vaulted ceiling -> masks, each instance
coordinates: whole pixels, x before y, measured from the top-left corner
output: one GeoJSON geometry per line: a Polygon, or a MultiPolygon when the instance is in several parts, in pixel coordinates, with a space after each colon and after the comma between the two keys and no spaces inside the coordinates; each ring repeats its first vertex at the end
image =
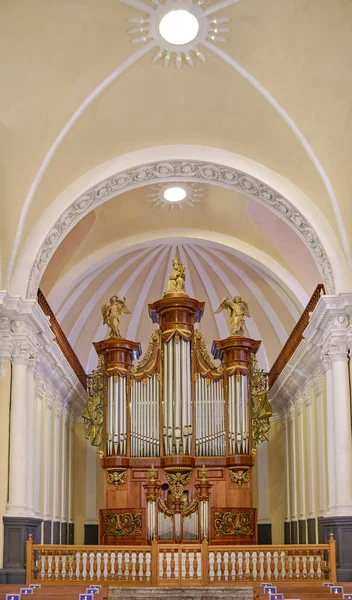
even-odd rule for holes
{"type": "Polygon", "coordinates": [[[351,202],[352,94],[349,59],[352,54],[352,8],[350,0],[231,0],[193,4],[214,18],[230,19],[224,26],[226,41],[200,39],[197,47],[203,56],[191,52],[193,68],[172,55],[166,68],[165,56],[153,63],[159,47],[152,36],[135,44],[130,29],[139,27],[128,19],[152,19],[160,4],[149,0],[56,0],[6,1],[1,4],[0,35],[2,90],[0,99],[2,174],[2,217],[0,221],[1,287],[31,298],[40,283],[83,365],[89,369],[95,365],[90,343],[106,333],[101,326],[100,306],[114,293],[125,293],[132,315],[122,323],[125,332],[146,344],[152,329],[145,306],[162,295],[173,252],[178,249],[187,266],[187,292],[208,303],[201,326],[208,341],[227,333],[226,317],[212,315],[225,293],[244,295],[253,314],[247,325],[251,335],[263,338],[262,366],[270,367],[317,283],[324,281],[329,292],[352,291],[351,268],[352,206],[351,202]],[[161,186],[175,182],[201,189],[200,202],[177,209],[154,207],[151,200],[161,186]]]}

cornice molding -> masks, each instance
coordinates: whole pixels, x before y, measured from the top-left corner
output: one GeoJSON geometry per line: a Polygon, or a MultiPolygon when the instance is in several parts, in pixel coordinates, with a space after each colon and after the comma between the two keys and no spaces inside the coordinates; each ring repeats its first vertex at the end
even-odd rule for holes
{"type": "Polygon", "coordinates": [[[34,373],[37,380],[37,398],[43,398],[44,388],[47,388],[47,403],[53,405],[49,396],[53,395],[61,404],[68,403],[74,414],[80,415],[86,402],[85,392],[68,362],[53,339],[53,335],[48,318],[44,314],[36,301],[23,299],[11,296],[6,292],[0,290],[0,360],[10,360],[14,362],[25,364],[30,371],[34,373]],[[40,379],[43,383],[38,383],[40,379]]]}
{"type": "Polygon", "coordinates": [[[37,254],[30,273],[27,289],[27,299],[35,298],[41,277],[51,257],[61,242],[67,234],[83,216],[104,202],[121,193],[146,185],[171,181],[210,183],[231,189],[241,193],[263,204],[290,225],[304,242],[314,257],[324,282],[326,293],[333,294],[335,290],[334,278],[331,263],[318,235],[312,226],[300,211],[286,198],[264,182],[237,169],[216,163],[192,160],[171,160],[167,162],[153,162],[120,172],[113,175],[93,186],[71,203],[57,220],[46,236],[37,254]]]}
{"type": "Polygon", "coordinates": [[[281,414],[297,394],[302,394],[307,385],[312,385],[316,396],[320,397],[322,393],[322,387],[321,376],[326,370],[331,369],[334,361],[347,360],[347,350],[352,347],[352,293],[345,293],[338,296],[321,296],[315,309],[311,314],[309,322],[303,334],[303,338],[290,360],[270,390],[269,396],[273,409],[281,414]]]}

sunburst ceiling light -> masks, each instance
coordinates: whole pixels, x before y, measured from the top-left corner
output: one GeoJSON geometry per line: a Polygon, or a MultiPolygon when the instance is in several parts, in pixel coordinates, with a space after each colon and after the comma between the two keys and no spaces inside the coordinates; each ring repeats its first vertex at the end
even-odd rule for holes
{"type": "Polygon", "coordinates": [[[183,184],[174,186],[158,184],[150,188],[153,192],[147,195],[153,207],[156,207],[162,209],[168,206],[171,210],[176,206],[182,210],[187,205],[193,207],[195,203],[200,203],[203,196],[203,189],[198,187],[197,184],[192,183],[188,184],[183,184]]]}
{"type": "MultiPolygon", "coordinates": [[[[152,38],[159,47],[157,52],[154,56],[152,62],[155,63],[163,58],[164,66],[168,66],[172,57],[175,56],[176,67],[180,68],[184,60],[190,67],[194,66],[192,52],[202,61],[206,60],[204,55],[197,46],[206,40],[226,42],[225,38],[219,34],[229,31],[229,28],[221,26],[231,20],[227,17],[213,18],[202,6],[205,0],[198,0],[197,4],[190,0],[167,0],[163,5],[157,0],[153,0],[156,7],[152,10],[147,18],[130,18],[129,22],[140,25],[128,31],[132,34],[142,34],[138,37],[133,39],[132,43],[143,43],[152,38]]],[[[130,5],[134,5],[134,0],[129,0],[130,5]]],[[[140,2],[135,8],[141,8],[140,2]]],[[[214,10],[220,10],[222,3],[219,3],[219,9],[214,10]]],[[[240,0],[232,0],[236,2],[240,0]]]]}

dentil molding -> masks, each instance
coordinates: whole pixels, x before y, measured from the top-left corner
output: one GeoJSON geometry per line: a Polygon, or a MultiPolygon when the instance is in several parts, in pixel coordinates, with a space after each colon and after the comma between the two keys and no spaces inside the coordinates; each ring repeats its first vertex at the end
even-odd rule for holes
{"type": "Polygon", "coordinates": [[[283,219],[293,228],[309,249],[314,257],[322,277],[327,294],[333,294],[335,290],[334,278],[330,261],[322,244],[315,230],[300,211],[286,198],[271,187],[260,180],[241,171],[224,165],[199,161],[191,161],[174,160],[166,162],[153,162],[117,173],[96,184],[72,202],[57,220],[46,236],[38,251],[30,273],[27,289],[27,298],[35,298],[41,277],[51,257],[61,242],[67,234],[83,216],[104,202],[123,192],[147,185],[162,182],[174,181],[210,183],[232,189],[245,195],[263,204],[283,219]]]}
{"type": "Polygon", "coordinates": [[[63,406],[67,406],[74,415],[80,415],[86,402],[86,396],[85,391],[57,345],[53,340],[53,334],[48,320],[35,300],[23,300],[18,297],[12,297],[6,292],[0,290],[0,377],[3,370],[2,363],[6,360],[27,365],[28,370],[34,373],[37,387],[37,397],[42,399],[45,393],[47,402],[51,408],[54,401],[63,406]]]}
{"type": "Polygon", "coordinates": [[[281,415],[299,394],[304,394],[308,386],[312,386],[316,395],[321,397],[322,389],[321,377],[324,371],[331,369],[334,361],[347,361],[347,351],[352,348],[352,293],[345,293],[338,296],[321,296],[315,309],[310,316],[310,321],[303,334],[303,339],[288,363],[270,390],[269,396],[273,409],[281,415]]]}

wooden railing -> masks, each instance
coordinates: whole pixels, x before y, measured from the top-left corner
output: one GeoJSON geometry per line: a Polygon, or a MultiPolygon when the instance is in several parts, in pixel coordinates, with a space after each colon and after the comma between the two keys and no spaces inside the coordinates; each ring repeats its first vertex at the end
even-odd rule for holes
{"type": "Polygon", "coordinates": [[[323,284],[319,284],[316,288],[313,294],[301,316],[286,342],[281,351],[278,357],[270,369],[268,376],[268,381],[269,389],[271,388],[289,361],[302,340],[303,338],[303,333],[309,322],[309,315],[315,308],[321,295],[325,293],[325,289],[323,284]]]}
{"type": "Polygon", "coordinates": [[[103,546],[39,545],[33,544],[31,535],[27,543],[26,583],[50,583],[54,584],[91,582],[97,583],[114,582],[118,585],[175,586],[221,586],[235,582],[276,581],[301,581],[312,582],[322,580],[336,581],[336,552],[335,541],[331,533],[329,544],[311,545],[225,546],[209,545],[206,540],[200,544],[170,544],[153,541],[151,545],[135,546],[103,546]]]}
{"type": "Polygon", "coordinates": [[[50,321],[50,327],[54,335],[54,338],[63,354],[85,389],[87,389],[87,376],[83,367],[78,359],[65,335],[54,314],[44,295],[40,289],[38,289],[37,298],[38,303],[45,315],[49,317],[50,321]]]}

